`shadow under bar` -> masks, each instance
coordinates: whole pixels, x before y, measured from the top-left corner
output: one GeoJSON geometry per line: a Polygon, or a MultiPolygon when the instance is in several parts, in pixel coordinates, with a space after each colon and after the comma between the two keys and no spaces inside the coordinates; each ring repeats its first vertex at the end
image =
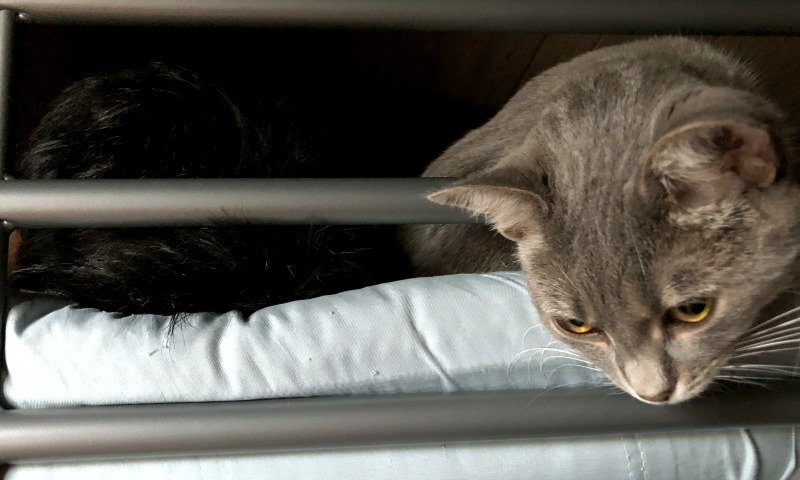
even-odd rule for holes
{"type": "Polygon", "coordinates": [[[795,387],[773,390],[739,390],[736,395],[724,398],[710,397],[675,406],[655,407],[637,401],[626,395],[599,397],[588,393],[551,393],[516,391],[415,395],[317,398],[239,402],[25,410],[13,410],[0,413],[0,461],[11,462],[122,458],[195,454],[249,453],[289,450],[520,438],[542,438],[588,436],[761,425],[800,424],[800,391],[795,387]]]}
{"type": "Polygon", "coordinates": [[[293,179],[165,179],[129,180],[14,180],[0,181],[0,218],[15,227],[30,228],[67,228],[265,224],[376,224],[475,223],[483,221],[455,208],[438,205],[425,199],[426,194],[452,183],[453,178],[293,179]]]}
{"type": "Polygon", "coordinates": [[[789,34],[800,32],[800,3],[794,0],[466,0],[440,1],[416,0],[207,0],[4,0],[2,6],[22,12],[34,22],[57,23],[148,24],[159,23],[255,25],[286,25],[411,28],[416,29],[458,29],[525,30],[541,32],[610,33],[633,32],[645,33],[678,32],[789,34]]]}

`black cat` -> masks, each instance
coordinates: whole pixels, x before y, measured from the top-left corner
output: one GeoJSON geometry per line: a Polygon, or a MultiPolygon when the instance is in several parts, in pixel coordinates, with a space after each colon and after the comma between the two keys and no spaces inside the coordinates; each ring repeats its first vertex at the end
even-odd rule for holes
{"type": "MultiPolygon", "coordinates": [[[[10,275],[11,286],[21,292],[67,298],[84,306],[119,312],[174,314],[180,312],[241,310],[247,312],[272,304],[365,286],[404,275],[405,261],[394,244],[392,228],[313,226],[245,226],[241,227],[23,230],[16,264],[10,275]]],[[[223,90],[186,70],[154,64],[142,69],[122,71],[79,81],[64,91],[33,133],[29,148],[18,161],[18,176],[29,179],[297,177],[351,176],[364,169],[358,166],[336,163],[348,153],[336,150],[348,143],[315,115],[321,106],[308,102],[253,100],[245,103],[249,112],[237,106],[223,90]]]]}

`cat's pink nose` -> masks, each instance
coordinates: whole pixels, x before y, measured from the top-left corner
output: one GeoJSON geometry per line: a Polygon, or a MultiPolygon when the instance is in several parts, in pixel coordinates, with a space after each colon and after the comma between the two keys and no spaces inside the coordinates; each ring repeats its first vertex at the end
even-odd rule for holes
{"type": "Polygon", "coordinates": [[[664,402],[668,400],[674,390],[670,388],[662,391],[655,394],[649,395],[644,395],[640,394],[639,396],[643,399],[652,402],[664,402]]]}

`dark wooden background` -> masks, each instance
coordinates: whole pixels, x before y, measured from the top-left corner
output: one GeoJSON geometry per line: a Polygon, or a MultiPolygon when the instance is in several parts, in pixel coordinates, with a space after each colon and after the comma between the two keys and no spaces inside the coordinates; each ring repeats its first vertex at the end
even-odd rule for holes
{"type": "MultiPolygon", "coordinates": [[[[622,35],[569,35],[526,33],[385,31],[377,30],[286,30],[211,28],[159,28],[63,27],[28,25],[22,29],[17,43],[15,73],[15,143],[21,146],[53,97],[69,83],[97,71],[154,60],[176,63],[201,71],[231,88],[270,90],[284,87],[318,89],[335,82],[366,86],[394,93],[443,103],[436,115],[419,112],[431,118],[424,128],[428,145],[419,151],[411,150],[406,154],[419,156],[415,168],[428,162],[441,149],[497,110],[525,81],[545,69],[594,48],[621,43],[638,37],[622,35]]],[[[786,111],[800,118],[800,37],[703,37],[708,41],[738,55],[763,76],[766,91],[781,103],[786,111]]],[[[404,113],[409,122],[414,122],[413,112],[404,113]]]]}

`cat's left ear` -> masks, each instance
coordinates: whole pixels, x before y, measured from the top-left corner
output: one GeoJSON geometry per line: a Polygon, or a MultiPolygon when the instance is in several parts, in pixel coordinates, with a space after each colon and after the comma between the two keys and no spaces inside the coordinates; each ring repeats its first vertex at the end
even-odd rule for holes
{"type": "Polygon", "coordinates": [[[656,144],[651,162],[660,182],[677,205],[684,208],[701,207],[733,198],[750,188],[767,188],[775,182],[780,167],[780,157],[771,135],[765,127],[752,125],[739,120],[705,120],[682,126],[664,135],[656,144]]]}
{"type": "Polygon", "coordinates": [[[516,182],[508,182],[509,172],[499,171],[491,171],[486,173],[468,177],[453,185],[428,195],[428,199],[436,203],[462,208],[474,214],[484,215],[499,233],[512,241],[519,242],[539,233],[542,219],[547,211],[547,206],[540,196],[516,182]]]}

